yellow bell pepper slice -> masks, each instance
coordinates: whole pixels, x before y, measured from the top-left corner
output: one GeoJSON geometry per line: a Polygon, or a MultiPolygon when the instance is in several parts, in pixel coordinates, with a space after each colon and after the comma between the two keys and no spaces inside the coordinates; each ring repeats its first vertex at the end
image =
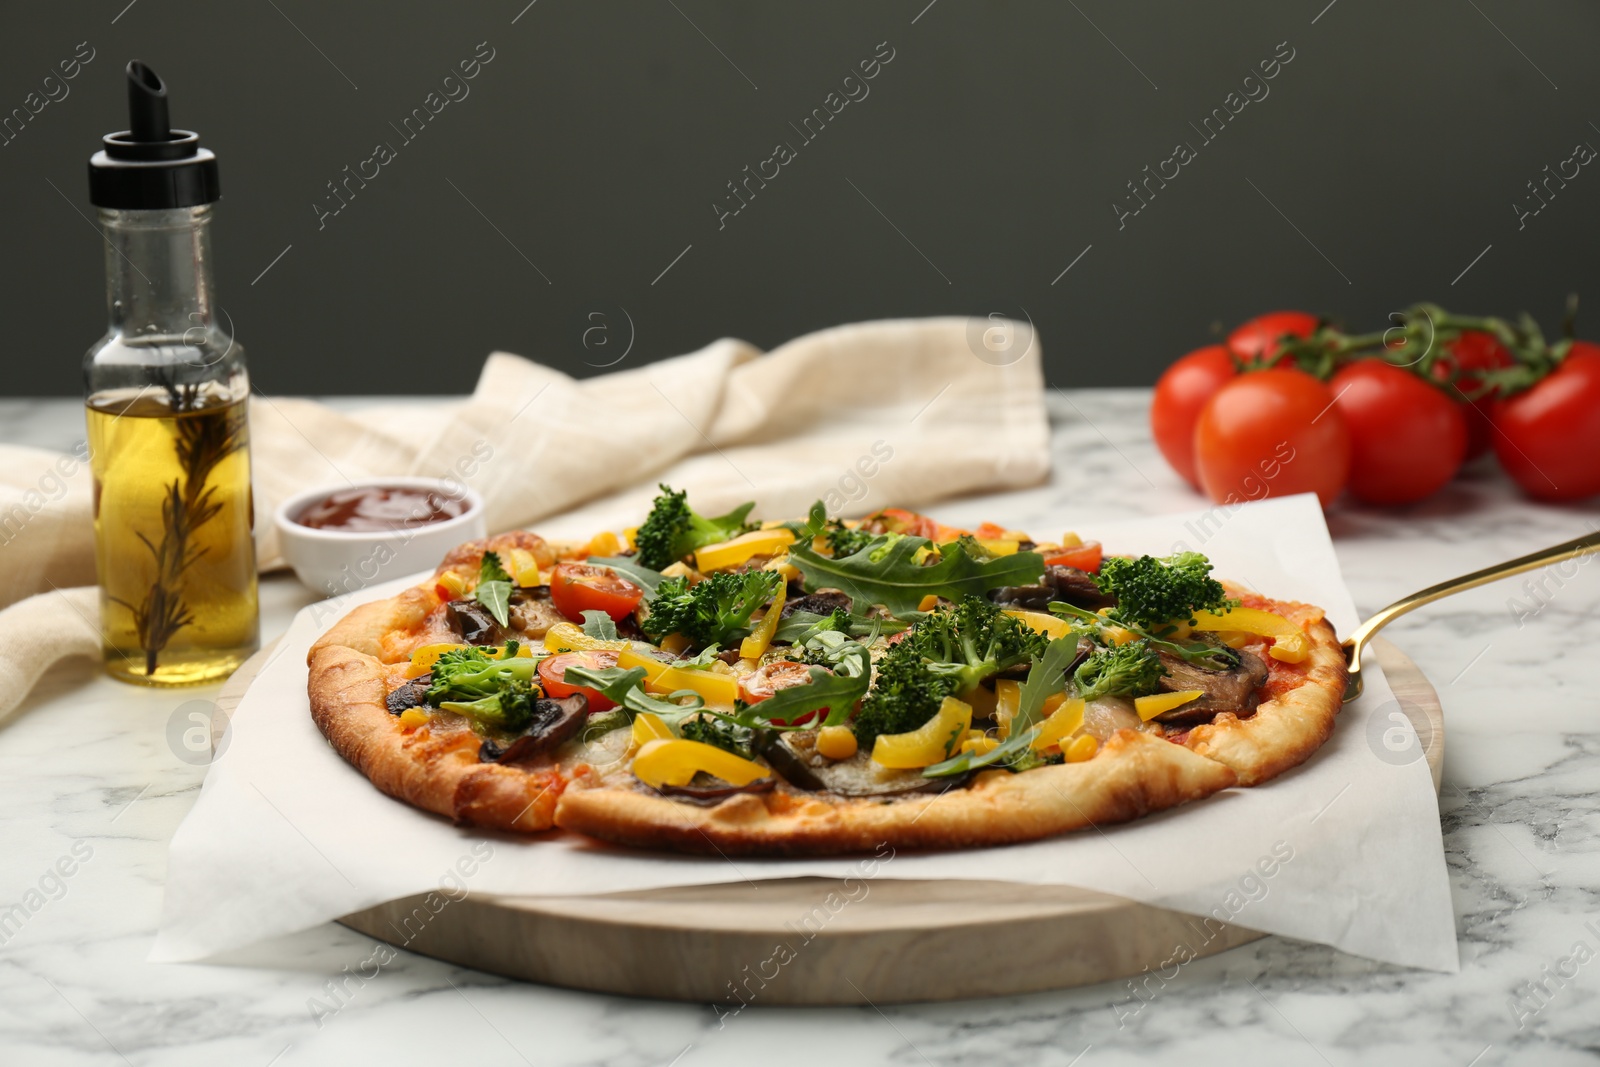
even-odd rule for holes
{"type": "Polygon", "coordinates": [[[1260,609],[1239,607],[1225,613],[1196,612],[1194,630],[1211,632],[1237,631],[1275,638],[1268,652],[1272,657],[1283,662],[1298,663],[1306,659],[1310,650],[1310,642],[1304,631],[1292,621],[1280,615],[1260,609]]]}
{"type": "Polygon", "coordinates": [[[697,568],[703,572],[726,569],[743,563],[757,555],[774,555],[786,550],[795,540],[793,533],[784,527],[751,531],[724,542],[706,546],[696,551],[695,556],[697,568]]]}
{"type": "Polygon", "coordinates": [[[1016,609],[1007,609],[1004,613],[1018,619],[1031,629],[1053,639],[1065,637],[1072,627],[1068,622],[1056,616],[1047,613],[1016,609]]]}
{"type": "Polygon", "coordinates": [[[513,548],[508,551],[505,562],[517,585],[523,587],[529,587],[541,584],[541,574],[536,560],[529,550],[518,548],[513,548]]]}
{"type": "Polygon", "coordinates": [[[586,557],[590,556],[609,557],[617,555],[621,550],[623,542],[613,531],[602,531],[591,538],[582,549],[582,554],[586,557]]]}
{"type": "Polygon", "coordinates": [[[1020,540],[1007,538],[997,539],[977,538],[977,543],[981,546],[992,556],[1006,556],[1015,554],[1019,551],[1020,540]]]}
{"type": "Polygon", "coordinates": [[[1060,547],[1065,548],[1074,548],[1083,546],[1083,541],[1080,535],[1074,531],[1068,531],[1063,534],[1061,541],[1060,547]]]}
{"type": "Polygon", "coordinates": [[[687,786],[697,773],[704,772],[737,786],[743,786],[769,774],[768,768],[711,745],[692,740],[659,738],[645,742],[635,757],[631,768],[636,778],[657,789],[664,785],[687,786]]]}
{"type": "Polygon", "coordinates": [[[1000,743],[997,739],[980,734],[976,736],[970,734],[962,743],[960,751],[964,753],[972,753],[981,756],[993,751],[1000,743]]]}
{"type": "Polygon", "coordinates": [[[435,576],[435,584],[447,590],[451,597],[459,598],[467,591],[466,583],[462,577],[454,571],[447,570],[435,576]]]}
{"type": "Polygon", "coordinates": [[[1043,721],[1038,735],[1032,743],[1032,748],[1037,751],[1041,751],[1054,745],[1058,745],[1082,726],[1086,705],[1083,699],[1075,697],[1069,700],[1062,699],[1058,707],[1043,721]]]}
{"type": "Polygon", "coordinates": [[[413,707],[402,712],[399,717],[399,724],[404,732],[411,732],[431,722],[431,713],[421,708],[413,707]]]}
{"type": "Polygon", "coordinates": [[[768,561],[762,570],[775,571],[783,575],[786,582],[793,582],[800,581],[803,573],[795,565],[788,561],[788,555],[783,555],[768,561]]]}
{"type": "Polygon", "coordinates": [[[1010,725],[1020,708],[1020,682],[1010,679],[1000,679],[995,682],[995,706],[992,716],[997,724],[999,737],[1003,740],[1008,736],[1010,725]]]}
{"type": "Polygon", "coordinates": [[[948,758],[965,738],[971,724],[972,710],[968,703],[946,696],[934,717],[918,729],[900,734],[877,736],[871,759],[881,766],[898,769],[911,769],[925,767],[948,758]]]}
{"type": "Polygon", "coordinates": [[[674,737],[672,731],[660,717],[650,712],[641,712],[635,718],[631,726],[632,741],[637,746],[642,746],[653,740],[668,740],[674,737]]]}
{"type": "Polygon", "coordinates": [[[604,640],[592,637],[584,632],[579,626],[570,622],[563,622],[552,625],[545,635],[544,644],[547,652],[554,653],[569,651],[610,650],[621,651],[629,648],[629,642],[625,640],[604,640]]]}
{"type": "Polygon", "coordinates": [[[618,666],[625,669],[642,668],[647,672],[644,687],[649,692],[666,694],[685,689],[691,690],[703,698],[708,705],[731,708],[738,696],[737,679],[730,675],[706,670],[676,668],[641,653],[625,649],[618,655],[618,666]]]}
{"type": "Polygon", "coordinates": [[[1135,698],[1135,710],[1142,721],[1148,721],[1156,716],[1186,704],[1205,694],[1203,690],[1188,690],[1154,694],[1135,698]]]}
{"type": "Polygon", "coordinates": [[[762,620],[756,625],[751,634],[742,641],[740,647],[740,657],[757,661],[770,645],[779,623],[786,597],[787,583],[780,583],[773,600],[762,620]]]}

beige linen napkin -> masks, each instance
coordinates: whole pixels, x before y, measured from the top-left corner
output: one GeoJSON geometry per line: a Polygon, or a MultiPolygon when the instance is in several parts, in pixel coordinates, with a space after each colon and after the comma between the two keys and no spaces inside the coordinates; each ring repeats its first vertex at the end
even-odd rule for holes
{"type": "MultiPolygon", "coordinates": [[[[793,516],[823,497],[833,513],[858,514],[889,504],[916,506],[939,498],[1035,483],[1048,473],[1048,440],[1039,347],[1027,324],[1013,324],[1000,351],[984,344],[998,327],[985,320],[944,318],[857,323],[808,334],[765,354],[740,340],[722,339],[692,354],[582,380],[511,354],[491,354],[470,397],[442,406],[398,403],[347,415],[310,400],[253,398],[250,415],[258,556],[265,570],[281,564],[271,515],[293,493],[370,477],[412,475],[457,479],[483,493],[492,533],[561,515],[554,532],[570,535],[638,521],[661,479],[689,491],[697,509],[712,513],[755,499],[758,515],[793,516]]],[[[0,607],[45,590],[93,583],[92,495],[85,450],[66,456],[0,445],[0,607]]],[[[70,606],[93,598],[25,600],[0,615],[11,626],[56,626],[59,655],[97,651],[98,637],[80,630],[68,640],[70,606]]],[[[20,678],[14,646],[0,642],[0,679],[20,678]]],[[[0,720],[21,700],[26,685],[0,687],[0,720]]],[[[451,377],[443,371],[418,386],[448,389],[451,377]]]]}

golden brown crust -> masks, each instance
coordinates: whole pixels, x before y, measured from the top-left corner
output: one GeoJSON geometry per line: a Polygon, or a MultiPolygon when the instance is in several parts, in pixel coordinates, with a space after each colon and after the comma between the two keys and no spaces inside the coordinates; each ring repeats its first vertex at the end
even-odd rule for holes
{"type": "Polygon", "coordinates": [[[1183,743],[1192,751],[1233,768],[1240,785],[1253,786],[1269,780],[1305,761],[1329,738],[1343,704],[1347,680],[1347,665],[1343,648],[1320,610],[1306,605],[1274,603],[1276,609],[1301,625],[1311,639],[1311,651],[1303,668],[1304,682],[1261,703],[1250,718],[1241,719],[1229,713],[1219,714],[1211,723],[1193,728],[1183,743]]]}
{"type": "Polygon", "coordinates": [[[556,826],[627,845],[714,854],[811,855],[870,851],[885,843],[894,848],[951,848],[993,845],[1033,840],[1087,827],[1121,822],[1208,796],[1235,783],[1235,773],[1219,763],[1196,756],[1183,747],[1136,731],[1124,730],[1114,735],[1097,756],[1085,762],[1054,765],[1016,774],[1005,771],[984,772],[967,788],[888,801],[804,793],[781,786],[769,794],[739,794],[711,807],[680,802],[622,784],[631,776],[608,780],[580,773],[564,793],[555,811],[556,826]]]}

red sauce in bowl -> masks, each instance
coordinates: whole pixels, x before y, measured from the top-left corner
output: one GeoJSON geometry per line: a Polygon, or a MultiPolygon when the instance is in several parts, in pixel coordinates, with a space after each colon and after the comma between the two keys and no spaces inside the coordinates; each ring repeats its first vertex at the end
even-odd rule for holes
{"type": "Polygon", "coordinates": [[[435,490],[401,486],[363,486],[337,491],[303,508],[293,519],[297,524],[311,528],[339,532],[384,532],[414,528],[450,520],[463,514],[469,508],[466,500],[447,496],[435,490]]]}

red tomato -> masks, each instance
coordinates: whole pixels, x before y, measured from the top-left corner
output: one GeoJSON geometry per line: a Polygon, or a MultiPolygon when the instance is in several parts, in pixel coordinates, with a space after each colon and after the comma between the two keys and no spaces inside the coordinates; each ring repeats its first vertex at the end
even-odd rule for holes
{"type": "Polygon", "coordinates": [[[1407,504],[1423,499],[1441,488],[1456,474],[1466,453],[1468,440],[1466,417],[1459,404],[1414,373],[1378,359],[1363,359],[1348,365],[1335,374],[1328,387],[1337,399],[1337,409],[1350,429],[1352,456],[1348,487],[1355,496],[1370,503],[1385,505],[1407,504]]]}
{"type": "Polygon", "coordinates": [[[537,669],[541,684],[547,695],[557,699],[580,693],[587,697],[590,714],[615,708],[615,703],[593,688],[567,683],[563,678],[568,667],[582,667],[598,670],[617,666],[618,652],[610,650],[586,650],[559,653],[542,660],[537,669]]]}
{"type": "Polygon", "coordinates": [[[1312,376],[1293,368],[1276,368],[1244,374],[1218,392],[1202,411],[1195,429],[1195,451],[1199,478],[1206,493],[1217,503],[1235,503],[1313,491],[1326,508],[1344,487],[1351,463],[1350,433],[1334,402],[1332,393],[1312,376]]]}
{"type": "Polygon", "coordinates": [[[1171,467],[1193,486],[1200,488],[1194,460],[1194,428],[1200,412],[1210,398],[1225,385],[1238,376],[1232,351],[1225,345],[1211,345],[1194,351],[1182,357],[1170,366],[1157,381],[1150,411],[1151,430],[1156,444],[1171,467]]]}
{"type": "Polygon", "coordinates": [[[888,507],[871,514],[864,522],[865,527],[875,533],[897,533],[908,534],[934,540],[940,527],[934,519],[897,507],[888,507]]]}
{"type": "Polygon", "coordinates": [[[1508,367],[1514,364],[1514,357],[1493,335],[1484,331],[1466,331],[1445,346],[1445,350],[1433,367],[1433,374],[1439,381],[1448,381],[1454,376],[1454,387],[1446,385],[1446,391],[1461,405],[1466,421],[1468,434],[1467,461],[1489,451],[1493,434],[1491,409],[1495,394],[1488,394],[1474,401],[1466,400],[1482,383],[1481,371],[1508,367]]]}
{"type": "Polygon", "coordinates": [[[1281,347],[1281,340],[1286,335],[1302,338],[1312,335],[1320,320],[1315,316],[1301,311],[1277,311],[1255,317],[1238,326],[1228,337],[1226,345],[1246,361],[1257,360],[1269,364],[1275,362],[1281,347]]]}
{"type": "MultiPolygon", "coordinates": [[[[810,683],[810,665],[789,661],[775,661],[759,668],[741,679],[739,684],[741,693],[746,703],[752,704],[767,700],[780,690],[810,683]]],[[[819,714],[826,715],[828,708],[819,712],[807,713],[792,721],[772,719],[778,725],[793,725],[809,721],[819,714]]]]}
{"type": "Polygon", "coordinates": [[[632,613],[643,596],[643,589],[606,568],[580,563],[561,563],[556,566],[550,578],[550,593],[552,602],[563,615],[574,621],[581,620],[583,610],[599,610],[617,622],[632,613]]]}
{"type": "Polygon", "coordinates": [[[974,538],[996,540],[1004,538],[1007,528],[987,521],[980,524],[973,533],[974,538]]]}
{"type": "Polygon", "coordinates": [[[1072,567],[1085,572],[1099,572],[1102,560],[1102,544],[1097,541],[1088,541],[1079,546],[1063,549],[1047,556],[1044,561],[1046,565],[1058,565],[1072,567]]]}
{"type": "Polygon", "coordinates": [[[1502,466],[1530,496],[1552,501],[1578,500],[1600,493],[1600,344],[1575,340],[1559,367],[1531,388],[1493,405],[1494,429],[1493,446],[1502,466]]]}

